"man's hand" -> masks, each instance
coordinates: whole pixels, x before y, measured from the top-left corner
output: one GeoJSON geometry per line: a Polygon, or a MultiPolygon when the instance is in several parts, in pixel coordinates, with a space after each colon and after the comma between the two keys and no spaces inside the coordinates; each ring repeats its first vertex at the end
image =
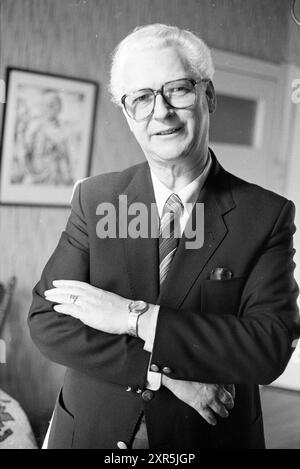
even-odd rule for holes
{"type": "Polygon", "coordinates": [[[234,405],[235,391],[235,385],[228,385],[210,384],[179,380],[171,379],[164,375],[162,376],[162,384],[170,390],[176,397],[192,407],[211,425],[217,425],[217,420],[215,414],[225,418],[229,416],[228,410],[232,409],[234,405]]]}
{"type": "Polygon", "coordinates": [[[128,304],[132,301],[115,294],[95,287],[83,282],[71,280],[58,280],[53,282],[54,288],[44,292],[46,299],[59,304],[54,306],[54,310],[63,314],[72,316],[78,319],[88,326],[112,334],[123,334],[127,333],[128,310],[128,304]]]}

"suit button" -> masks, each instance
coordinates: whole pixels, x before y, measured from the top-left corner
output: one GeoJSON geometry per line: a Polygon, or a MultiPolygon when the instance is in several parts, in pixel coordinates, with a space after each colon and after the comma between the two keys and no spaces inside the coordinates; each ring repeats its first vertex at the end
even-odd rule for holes
{"type": "Polygon", "coordinates": [[[122,441],[118,441],[117,443],[117,447],[120,449],[127,449],[127,445],[126,443],[122,441]]]}
{"type": "Polygon", "coordinates": [[[137,394],[141,394],[142,393],[142,389],[138,388],[136,391],[137,394]]]}
{"type": "Polygon", "coordinates": [[[154,396],[154,395],[153,391],[146,389],[148,390],[143,391],[142,395],[142,399],[147,402],[152,400],[154,396]]]}
{"type": "Polygon", "coordinates": [[[163,367],[162,372],[165,374],[169,374],[173,371],[168,367],[163,367]]]}
{"type": "Polygon", "coordinates": [[[154,372],[158,372],[159,371],[159,367],[155,364],[151,364],[150,369],[150,370],[154,372]]]}
{"type": "Polygon", "coordinates": [[[126,392],[128,392],[132,391],[132,389],[129,385],[126,389],[126,392]]]}

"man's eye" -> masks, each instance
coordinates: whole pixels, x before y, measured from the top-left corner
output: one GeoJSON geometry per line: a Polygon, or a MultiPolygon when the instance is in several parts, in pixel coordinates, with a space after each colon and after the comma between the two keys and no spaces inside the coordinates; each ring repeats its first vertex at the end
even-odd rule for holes
{"type": "Polygon", "coordinates": [[[152,96],[151,94],[143,94],[138,96],[133,99],[133,105],[135,105],[139,103],[146,103],[150,101],[152,96]]]}
{"type": "Polygon", "coordinates": [[[171,88],[168,92],[172,94],[185,94],[191,91],[190,90],[190,89],[184,86],[179,86],[171,88]]]}

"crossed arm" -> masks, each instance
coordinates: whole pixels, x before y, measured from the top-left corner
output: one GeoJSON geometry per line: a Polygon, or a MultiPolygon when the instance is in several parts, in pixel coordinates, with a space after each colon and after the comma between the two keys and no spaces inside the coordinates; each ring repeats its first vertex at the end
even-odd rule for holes
{"type": "MultiPolygon", "coordinates": [[[[164,376],[163,383],[180,399],[192,406],[210,423],[215,423],[214,412],[225,417],[233,404],[234,390],[229,383],[267,383],[276,378],[284,369],[291,353],[291,343],[295,335],[295,300],[297,293],[292,277],[293,267],[291,242],[293,222],[293,211],[291,205],[285,205],[279,215],[271,236],[249,278],[243,295],[244,313],[240,319],[233,315],[196,314],[182,315],[177,311],[161,308],[159,315],[153,355],[164,364],[168,358],[166,342],[176,348],[176,373],[169,377],[164,376]],[[187,342],[188,337],[198,347],[189,347],[187,342]],[[233,365],[226,367],[224,358],[233,365]],[[184,366],[187,362],[192,363],[191,367],[184,366]],[[208,381],[215,384],[200,384],[208,381]],[[227,387],[215,383],[226,383],[227,387]]],[[[73,209],[68,225],[55,252],[47,264],[41,280],[34,290],[34,301],[31,309],[29,321],[33,339],[42,352],[51,360],[111,382],[126,386],[130,384],[143,388],[150,355],[142,349],[151,314],[151,309],[140,318],[139,331],[141,340],[127,336],[128,299],[89,285],[89,251],[87,230],[82,211],[78,202],[73,209]],[[72,293],[80,297],[74,306],[69,299],[72,293]],[[56,283],[52,283],[59,279],[68,279],[56,283]],[[72,269],[67,267],[71,259],[72,269]]]]}
{"type": "MultiPolygon", "coordinates": [[[[84,282],[67,280],[53,281],[54,288],[45,291],[45,299],[54,304],[53,309],[58,313],[73,317],[87,326],[96,330],[110,334],[119,335],[127,334],[128,308],[129,300],[110,292],[92,286],[84,282]],[[72,296],[76,298],[76,303],[72,303],[72,296]]],[[[195,409],[211,426],[217,423],[215,414],[225,418],[229,415],[228,410],[232,409],[234,405],[235,390],[233,385],[210,384],[184,380],[176,380],[163,375],[162,384],[166,387],[178,398],[195,409]]],[[[145,341],[154,305],[150,305],[149,309],[143,316],[143,320],[140,329],[140,338],[145,341]]]]}

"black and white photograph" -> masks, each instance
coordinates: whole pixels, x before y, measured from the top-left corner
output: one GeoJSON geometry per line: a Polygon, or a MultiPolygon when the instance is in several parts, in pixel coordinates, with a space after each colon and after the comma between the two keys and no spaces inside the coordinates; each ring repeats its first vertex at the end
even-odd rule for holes
{"type": "Polygon", "coordinates": [[[203,465],[203,450],[212,450],[214,459],[220,450],[300,450],[300,105],[300,0],[0,0],[0,449],[20,450],[98,449],[97,463],[134,467],[146,464],[203,465]]]}

